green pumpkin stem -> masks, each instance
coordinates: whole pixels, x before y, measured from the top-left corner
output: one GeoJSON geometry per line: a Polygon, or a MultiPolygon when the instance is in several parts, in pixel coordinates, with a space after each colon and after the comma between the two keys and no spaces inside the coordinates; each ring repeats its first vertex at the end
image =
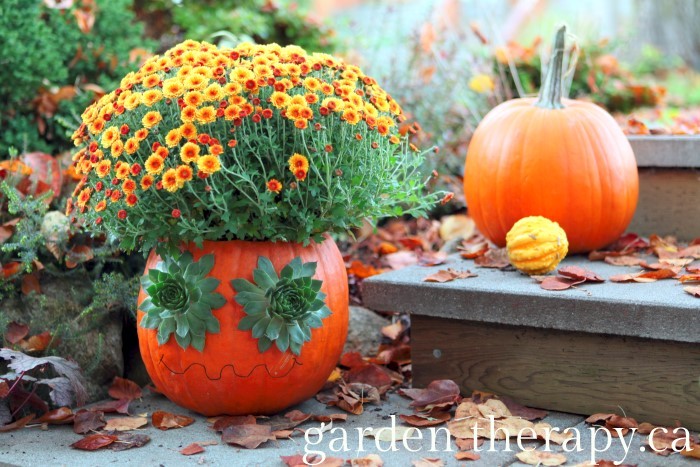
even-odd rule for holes
{"type": "Polygon", "coordinates": [[[558,30],[556,34],[554,47],[552,54],[544,80],[541,85],[536,106],[548,109],[560,109],[565,107],[561,102],[562,96],[562,85],[563,61],[565,50],[565,42],[566,26],[562,25],[558,30]]]}

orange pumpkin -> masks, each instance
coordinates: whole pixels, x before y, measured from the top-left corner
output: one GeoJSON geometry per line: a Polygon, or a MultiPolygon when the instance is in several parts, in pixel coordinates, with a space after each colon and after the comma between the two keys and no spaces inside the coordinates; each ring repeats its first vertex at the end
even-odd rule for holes
{"type": "Polygon", "coordinates": [[[515,99],[502,103],[486,115],[471,139],[466,160],[464,183],[465,195],[469,211],[480,231],[499,246],[505,246],[507,233],[518,219],[530,216],[542,216],[558,223],[567,233],[572,254],[601,248],[617,239],[626,229],[634,214],[638,197],[638,176],[635,158],[629,142],[613,118],[594,103],[561,98],[562,85],[561,81],[565,31],[563,26],[558,32],[551,62],[538,98],[515,99]]]}
{"type": "MultiPolygon", "coordinates": [[[[227,414],[273,414],[311,397],[321,388],[337,364],[345,342],[348,324],[348,288],[346,271],[342,257],[335,243],[328,237],[321,244],[313,242],[306,247],[301,244],[241,241],[204,242],[202,250],[191,244],[185,249],[191,253],[196,261],[210,253],[215,257],[214,267],[208,275],[221,281],[215,290],[226,298],[225,305],[211,312],[221,325],[218,333],[206,333],[206,342],[202,353],[191,346],[183,350],[173,337],[163,345],[159,345],[156,330],[138,326],[140,351],[149,374],[157,389],[177,404],[208,416],[227,414]],[[230,283],[232,279],[253,280],[253,272],[260,256],[269,258],[277,273],[297,256],[304,262],[318,262],[314,278],[323,281],[321,291],[326,294],[325,304],[333,313],[322,321],[322,326],[311,330],[311,339],[302,346],[300,354],[296,355],[289,351],[281,352],[274,344],[262,354],[258,348],[258,342],[249,331],[238,330],[239,322],[247,315],[242,306],[235,301],[236,292],[230,283]]],[[[156,266],[160,259],[153,251],[147,259],[146,271],[156,266]]],[[[142,288],[138,298],[139,308],[148,296],[142,288]]],[[[139,324],[145,314],[139,309],[137,318],[139,324]]]]}

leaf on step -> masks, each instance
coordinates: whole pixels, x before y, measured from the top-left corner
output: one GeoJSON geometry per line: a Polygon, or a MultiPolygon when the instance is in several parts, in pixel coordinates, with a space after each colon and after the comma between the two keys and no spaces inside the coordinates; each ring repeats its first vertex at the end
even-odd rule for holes
{"type": "Polygon", "coordinates": [[[423,281],[428,282],[436,282],[441,283],[448,282],[452,281],[456,279],[461,279],[473,277],[477,277],[477,275],[472,273],[468,270],[463,271],[459,271],[451,268],[445,270],[441,270],[423,279],[423,281]]]}
{"type": "Polygon", "coordinates": [[[450,406],[460,400],[460,390],[458,385],[452,380],[437,380],[432,382],[424,389],[412,388],[414,389],[403,389],[399,390],[399,394],[403,395],[412,399],[411,407],[415,407],[420,411],[430,410],[434,407],[443,406],[450,406]]]}
{"type": "Polygon", "coordinates": [[[159,429],[164,430],[186,427],[196,421],[192,418],[187,416],[174,414],[164,411],[156,411],[151,416],[153,426],[159,429]]]}
{"type": "Polygon", "coordinates": [[[456,453],[454,457],[458,460],[469,461],[473,461],[480,460],[480,454],[474,452],[462,451],[461,451],[456,453]]]}
{"type": "Polygon", "coordinates": [[[603,282],[606,280],[594,272],[584,268],[577,266],[565,266],[557,271],[561,275],[575,280],[593,282],[603,282]]]}
{"type": "Polygon", "coordinates": [[[197,443],[193,443],[183,448],[179,451],[182,455],[188,456],[201,453],[205,451],[205,450],[202,446],[197,443]]]}
{"type": "Polygon", "coordinates": [[[147,425],[148,421],[145,417],[120,417],[109,419],[103,429],[106,431],[128,431],[137,429],[147,425]]]}
{"type": "Polygon", "coordinates": [[[528,450],[516,454],[516,457],[522,462],[529,465],[550,466],[556,466],[561,465],[567,462],[566,456],[560,453],[532,450],[528,450]]]}
{"type": "Polygon", "coordinates": [[[5,340],[11,344],[16,344],[26,337],[29,333],[29,329],[28,325],[22,323],[18,323],[14,321],[8,324],[4,336],[5,340]]]}
{"type": "Polygon", "coordinates": [[[254,449],[264,443],[277,439],[272,433],[271,425],[255,425],[234,425],[227,427],[223,430],[222,437],[223,442],[236,445],[250,449],[254,449]]]}
{"type": "Polygon", "coordinates": [[[700,286],[688,286],[683,288],[684,291],[695,297],[700,298],[700,286]]]}
{"type": "Polygon", "coordinates": [[[81,439],[70,445],[71,448],[82,450],[92,451],[100,449],[108,446],[116,441],[118,437],[113,435],[99,434],[92,434],[81,439]]]}
{"type": "Polygon", "coordinates": [[[579,280],[571,279],[566,277],[558,276],[547,276],[540,283],[540,287],[545,290],[552,291],[559,291],[566,290],[579,284],[585,282],[585,280],[579,280]]]}
{"type": "Polygon", "coordinates": [[[108,391],[109,396],[118,400],[125,399],[131,401],[142,397],[142,390],[137,384],[130,380],[116,376],[113,381],[108,391]]]}
{"type": "Polygon", "coordinates": [[[107,448],[115,451],[121,451],[129,449],[141,447],[150,442],[150,436],[143,434],[128,433],[118,434],[114,443],[110,444],[107,448]]]}
{"type": "Polygon", "coordinates": [[[74,414],[74,418],[73,431],[78,434],[85,434],[102,429],[106,424],[104,417],[104,413],[100,411],[84,410],[80,410],[74,414]]]}

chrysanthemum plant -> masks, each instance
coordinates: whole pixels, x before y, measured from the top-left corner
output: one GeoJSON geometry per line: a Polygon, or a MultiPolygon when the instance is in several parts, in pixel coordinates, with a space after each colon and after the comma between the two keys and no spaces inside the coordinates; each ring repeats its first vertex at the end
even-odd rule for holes
{"type": "MultiPolygon", "coordinates": [[[[119,239],[124,250],[169,245],[171,253],[184,243],[231,239],[298,242],[321,241],[324,233],[346,231],[369,219],[406,214],[423,215],[443,194],[426,194],[420,166],[426,154],[408,142],[408,134],[416,129],[402,126],[402,108],[376,82],[357,67],[325,54],[309,54],[295,46],[241,44],[234,49],[216,48],[213,44],[186,41],[162,55],[151,58],[137,72],[129,73],[116,89],[85,110],[73,140],[79,148],[73,159],[77,171],[84,175],[67,207],[68,214],[96,231],[105,231],[119,239]]],[[[182,345],[202,341],[186,337],[184,320],[175,316],[195,312],[181,299],[213,292],[210,283],[198,292],[200,278],[186,278],[191,258],[181,261],[171,269],[180,272],[184,280],[171,279],[167,264],[143,283],[153,293],[149,308],[159,310],[169,299],[178,306],[162,315],[151,310],[147,324],[153,328],[165,323],[159,334],[165,341],[174,331],[182,345]],[[181,292],[172,291],[178,283],[181,292]]],[[[280,336],[274,330],[260,334],[255,327],[260,320],[277,323],[280,316],[299,323],[301,316],[315,326],[325,312],[316,306],[318,287],[309,277],[283,276],[274,281],[281,290],[294,289],[299,302],[279,301],[271,291],[265,315],[254,310],[244,324],[258,333],[264,347],[280,336]]],[[[298,350],[309,329],[288,333],[282,346],[298,350]]],[[[238,290],[265,295],[276,284],[245,285],[239,281],[238,290]]],[[[198,309],[202,323],[195,321],[197,331],[216,328],[209,313],[198,309]]]]}

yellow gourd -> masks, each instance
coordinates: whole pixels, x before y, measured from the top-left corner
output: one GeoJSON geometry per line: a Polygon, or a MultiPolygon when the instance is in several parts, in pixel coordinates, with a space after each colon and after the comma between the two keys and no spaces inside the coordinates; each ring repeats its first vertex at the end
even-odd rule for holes
{"type": "Polygon", "coordinates": [[[516,222],[506,236],[507,251],[510,262],[517,269],[529,275],[540,275],[554,270],[565,257],[568,251],[568,242],[566,234],[559,224],[541,216],[529,216],[516,222]]]}

